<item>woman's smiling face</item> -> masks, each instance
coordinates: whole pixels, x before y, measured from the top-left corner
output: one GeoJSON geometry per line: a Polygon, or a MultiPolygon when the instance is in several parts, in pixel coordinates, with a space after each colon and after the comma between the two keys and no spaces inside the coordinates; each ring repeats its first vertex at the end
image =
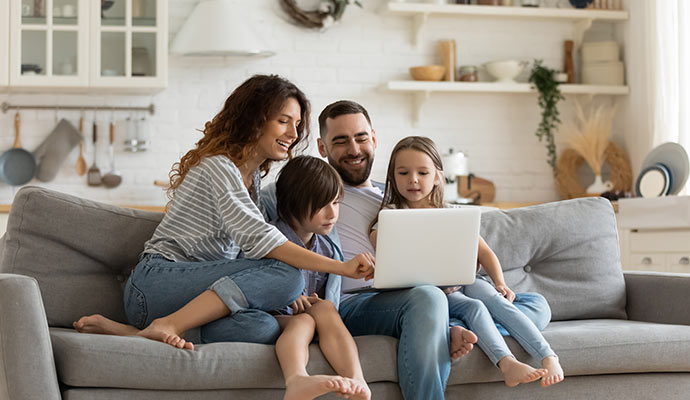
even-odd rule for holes
{"type": "Polygon", "coordinates": [[[261,136],[257,143],[257,150],[260,156],[265,159],[276,160],[284,160],[287,156],[289,148],[298,139],[297,128],[301,121],[301,108],[298,102],[295,98],[289,98],[276,116],[266,122],[263,127],[261,136]]]}

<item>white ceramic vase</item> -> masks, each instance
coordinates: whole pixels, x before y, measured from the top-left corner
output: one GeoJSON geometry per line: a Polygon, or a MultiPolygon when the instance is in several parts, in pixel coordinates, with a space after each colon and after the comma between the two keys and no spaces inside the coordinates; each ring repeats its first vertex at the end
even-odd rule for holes
{"type": "Polygon", "coordinates": [[[596,175],[593,183],[586,190],[587,194],[600,194],[612,190],[614,185],[610,180],[603,182],[600,175],[596,175]]]}

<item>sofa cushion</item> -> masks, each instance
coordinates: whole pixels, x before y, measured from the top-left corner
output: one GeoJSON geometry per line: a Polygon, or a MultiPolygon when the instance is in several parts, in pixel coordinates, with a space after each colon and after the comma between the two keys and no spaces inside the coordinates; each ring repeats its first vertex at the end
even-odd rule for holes
{"type": "MultiPolygon", "coordinates": [[[[543,334],[559,357],[566,376],[666,372],[690,372],[690,326],[662,324],[622,320],[597,319],[590,320],[553,322],[544,330],[543,334]]],[[[502,381],[502,374],[479,349],[471,352],[453,365],[448,385],[467,383],[502,381]]],[[[506,338],[508,345],[518,360],[528,363],[536,367],[540,365],[540,361],[530,357],[513,338],[506,338]]]]}
{"type": "Polygon", "coordinates": [[[620,260],[618,235],[614,211],[609,201],[602,198],[582,198],[504,211],[491,211],[482,214],[481,234],[497,255],[505,272],[506,283],[516,292],[535,291],[545,296],[551,307],[553,320],[604,318],[627,319],[625,308],[626,302],[625,285],[620,260]]]}
{"type": "MultiPolygon", "coordinates": [[[[249,343],[218,343],[197,345],[194,351],[176,349],[169,345],[143,338],[79,333],[73,330],[51,327],[50,332],[59,378],[62,383],[77,387],[102,387],[140,389],[187,390],[239,389],[256,388],[284,388],[283,376],[276,357],[274,346],[249,343]]],[[[362,358],[362,366],[368,382],[388,381],[397,382],[396,362],[397,340],[386,336],[364,336],[355,338],[361,355],[368,355],[362,358]]],[[[312,374],[334,374],[333,370],[323,356],[316,343],[310,346],[310,358],[308,371],[312,374]]]]}
{"type": "Polygon", "coordinates": [[[151,237],[163,214],[116,207],[37,187],[23,187],[15,196],[9,217],[0,257],[0,271],[34,277],[39,283],[49,325],[54,326],[71,327],[71,323],[84,315],[99,313],[117,321],[125,322],[122,289],[130,271],[136,264],[145,242],[151,237]]]}

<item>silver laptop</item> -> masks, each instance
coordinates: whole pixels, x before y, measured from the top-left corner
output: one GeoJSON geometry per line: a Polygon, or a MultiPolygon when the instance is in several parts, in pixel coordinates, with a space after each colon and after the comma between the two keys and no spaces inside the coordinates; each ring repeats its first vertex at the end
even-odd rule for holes
{"type": "Polygon", "coordinates": [[[444,287],[461,285],[474,283],[476,272],[481,210],[477,207],[462,208],[418,209],[382,210],[379,214],[376,254],[376,263],[373,286],[349,289],[342,293],[355,293],[401,289],[427,284],[444,287]]]}

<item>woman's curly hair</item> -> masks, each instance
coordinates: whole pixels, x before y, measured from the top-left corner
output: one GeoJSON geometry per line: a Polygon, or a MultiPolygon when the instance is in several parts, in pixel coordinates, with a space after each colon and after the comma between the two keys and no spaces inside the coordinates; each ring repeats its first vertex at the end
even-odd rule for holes
{"type": "MultiPolygon", "coordinates": [[[[293,98],[299,103],[301,111],[301,120],[296,129],[298,137],[291,145],[288,151],[288,158],[292,158],[292,151],[298,143],[302,142],[306,145],[309,134],[310,104],[303,92],[289,81],[276,75],[254,75],[235,89],[227,99],[221,111],[210,121],[205,124],[202,138],[196,143],[196,147],[185,154],[180,161],[174,164],[170,173],[170,186],[167,193],[169,199],[173,198],[175,190],[179,187],[189,170],[200,163],[203,158],[218,155],[226,155],[238,166],[242,165],[253,152],[262,133],[262,129],[267,122],[278,114],[288,99],[293,98]]],[[[269,171],[272,160],[266,160],[259,168],[264,175],[269,171]]]]}

